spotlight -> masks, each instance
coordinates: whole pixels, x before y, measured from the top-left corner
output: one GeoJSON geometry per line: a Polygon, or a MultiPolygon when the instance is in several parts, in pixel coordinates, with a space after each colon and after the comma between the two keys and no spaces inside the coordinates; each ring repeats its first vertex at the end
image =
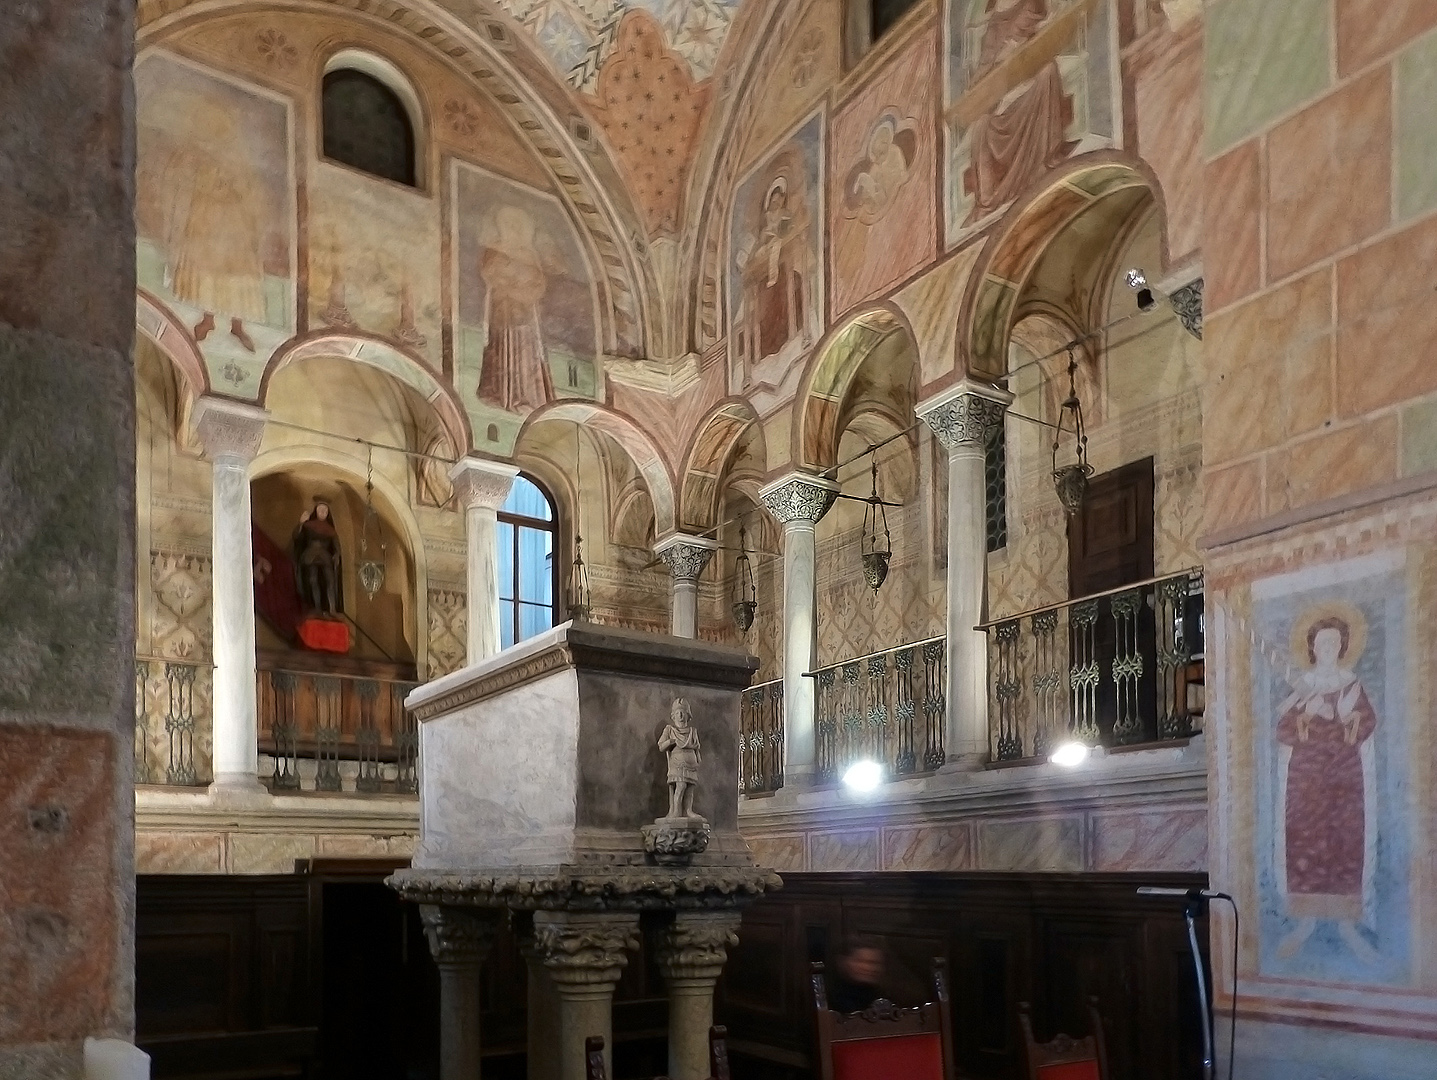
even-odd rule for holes
{"type": "Polygon", "coordinates": [[[1083,763],[1088,757],[1091,749],[1084,743],[1077,741],[1068,741],[1059,745],[1048,759],[1053,763],[1066,768],[1073,768],[1083,763]]]}
{"type": "Polygon", "coordinates": [[[843,776],[843,782],[847,787],[856,792],[866,793],[875,790],[881,781],[882,777],[882,768],[878,763],[870,760],[861,760],[848,768],[843,776]]]}
{"type": "Polygon", "coordinates": [[[1155,305],[1156,301],[1142,270],[1138,268],[1132,268],[1127,271],[1126,280],[1129,287],[1136,291],[1136,302],[1140,311],[1148,311],[1155,305]]]}

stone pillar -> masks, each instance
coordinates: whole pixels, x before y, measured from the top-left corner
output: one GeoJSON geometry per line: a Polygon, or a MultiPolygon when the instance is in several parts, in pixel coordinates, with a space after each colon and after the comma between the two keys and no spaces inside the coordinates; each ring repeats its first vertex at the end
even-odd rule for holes
{"type": "Polygon", "coordinates": [[[945,734],[946,763],[969,767],[986,762],[989,752],[986,634],[973,628],[984,620],[987,570],[986,447],[990,433],[1013,398],[1009,392],[966,379],[918,405],[917,411],[949,453],[947,565],[947,718],[945,734]]]}
{"type": "Polygon", "coordinates": [[[480,1000],[480,966],[491,947],[500,925],[501,912],[480,909],[422,904],[421,913],[431,952],[439,968],[441,981],[441,1080],[479,1080],[481,1069],[480,1000]]]}
{"type": "Polygon", "coordinates": [[[654,552],[669,568],[671,575],[671,634],[676,637],[697,638],[697,582],[718,546],[717,541],[708,538],[675,533],[655,544],[654,552]]]}
{"type": "Polygon", "coordinates": [[[532,921],[528,931],[519,933],[519,950],[526,963],[527,977],[526,983],[527,1013],[526,1034],[527,1080],[558,1080],[560,1072],[559,1035],[559,1008],[557,991],[532,934],[532,921]]]}
{"type": "Polygon", "coordinates": [[[497,512],[507,499],[518,469],[505,463],[465,456],[450,471],[456,496],[466,512],[467,557],[467,620],[468,630],[466,663],[473,664],[500,651],[500,635],[497,530],[497,512]]]}
{"type": "Polygon", "coordinates": [[[713,1001],[715,985],[725,963],[727,949],[738,943],[737,931],[742,917],[736,910],[678,912],[674,923],[663,934],[657,958],[669,988],[669,1054],[668,1075],[674,1080],[702,1080],[710,1076],[708,1032],[713,1022],[713,1001]]]}
{"type": "Polygon", "coordinates": [[[267,413],[252,405],[206,396],[195,403],[196,432],[212,465],[212,610],[213,618],[212,795],[251,797],[265,792],[258,779],[255,626],[250,480],[248,470],[261,445],[267,413]]]}
{"type": "Polygon", "coordinates": [[[802,677],[816,664],[816,607],[815,526],[835,501],[839,487],[833,481],[811,474],[796,472],[785,475],[760,491],[762,501],[772,516],[782,525],[784,533],[783,672],[785,722],[784,779],[787,786],[800,786],[812,783],[815,767],[815,688],[812,680],[802,677]]]}
{"type": "Polygon", "coordinates": [[[559,1080],[586,1080],[585,1038],[593,1036],[604,1037],[606,1074],[612,1075],[612,998],[627,959],[626,953],[638,946],[638,915],[634,913],[580,913],[561,911],[544,911],[535,913],[535,948],[542,957],[558,996],[558,1039],[560,1062],[559,1080]]]}

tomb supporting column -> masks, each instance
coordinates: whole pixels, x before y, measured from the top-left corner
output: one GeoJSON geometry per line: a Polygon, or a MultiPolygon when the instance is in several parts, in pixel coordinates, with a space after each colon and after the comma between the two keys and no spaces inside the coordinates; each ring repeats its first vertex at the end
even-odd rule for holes
{"type": "Polygon", "coordinates": [[[673,534],[656,544],[654,554],[667,565],[671,574],[671,634],[676,637],[697,638],[697,604],[698,580],[718,546],[716,541],[708,538],[682,534],[673,534]]]}
{"type": "Polygon", "coordinates": [[[672,1080],[703,1080],[710,1075],[708,1033],[713,1023],[713,1004],[715,987],[727,957],[727,950],[738,943],[739,911],[679,912],[673,924],[666,928],[661,939],[657,959],[668,986],[669,1008],[669,1053],[668,1074],[672,1080]]]}
{"type": "Polygon", "coordinates": [[[585,1038],[601,1035],[605,1043],[606,1075],[612,1075],[612,1008],[614,992],[627,962],[627,953],[638,947],[639,918],[637,913],[542,911],[534,914],[534,947],[550,977],[557,999],[557,1025],[560,1080],[586,1080],[585,1038]]]}
{"type": "Polygon", "coordinates": [[[505,463],[465,456],[449,472],[459,503],[465,507],[467,548],[467,663],[473,664],[500,651],[500,623],[497,540],[498,533],[497,512],[507,499],[518,469],[505,463]]]}
{"type": "Polygon", "coordinates": [[[479,1080],[481,1065],[480,1002],[480,968],[498,933],[502,912],[438,905],[422,905],[421,911],[427,939],[440,973],[441,1080],[479,1080]]]}

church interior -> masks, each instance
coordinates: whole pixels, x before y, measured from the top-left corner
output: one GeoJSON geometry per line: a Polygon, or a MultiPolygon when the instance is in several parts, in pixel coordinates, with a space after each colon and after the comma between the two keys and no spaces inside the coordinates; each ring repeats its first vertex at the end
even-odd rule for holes
{"type": "Polygon", "coordinates": [[[0,22],[0,1080],[650,1080],[1212,1080],[1433,1080],[1437,1057],[1437,2],[1394,0],[24,0],[0,22]]]}

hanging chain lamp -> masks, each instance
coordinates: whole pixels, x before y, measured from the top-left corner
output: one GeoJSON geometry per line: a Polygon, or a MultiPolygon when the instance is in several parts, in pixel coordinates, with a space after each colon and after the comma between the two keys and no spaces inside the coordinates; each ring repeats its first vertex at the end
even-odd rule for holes
{"type": "Polygon", "coordinates": [[[373,502],[372,461],[372,446],[368,451],[366,487],[366,503],[360,539],[360,560],[358,570],[359,581],[371,602],[383,586],[385,578],[385,566],[386,546],[382,524],[373,502]],[[371,532],[376,540],[377,558],[371,555],[371,532]]]}
{"type": "Polygon", "coordinates": [[[740,631],[746,634],[754,622],[757,607],[756,594],[756,587],[749,557],[746,548],[746,529],[740,524],[740,552],[735,561],[735,598],[731,606],[733,620],[740,631]]]}
{"type": "Polygon", "coordinates": [[[1069,516],[1077,514],[1082,505],[1093,469],[1088,463],[1086,453],[1087,439],[1081,405],[1076,390],[1077,363],[1070,345],[1068,353],[1069,394],[1061,406],[1052,449],[1053,457],[1053,479],[1059,500],[1069,516]],[[1070,431],[1074,437],[1074,460],[1060,467],[1058,458],[1064,433],[1070,431]]]}
{"type": "Polygon", "coordinates": [[[589,621],[591,614],[591,598],[586,566],[582,553],[583,540],[580,530],[580,523],[582,499],[579,429],[576,424],[575,431],[576,461],[575,466],[575,528],[574,547],[567,598],[568,615],[572,621],[589,621]]]}
{"type": "Polygon", "coordinates": [[[872,460],[872,492],[866,503],[861,548],[861,555],[866,583],[875,593],[880,589],[887,577],[891,555],[891,537],[886,517],[886,510],[878,491],[878,469],[876,452],[872,460]]]}

